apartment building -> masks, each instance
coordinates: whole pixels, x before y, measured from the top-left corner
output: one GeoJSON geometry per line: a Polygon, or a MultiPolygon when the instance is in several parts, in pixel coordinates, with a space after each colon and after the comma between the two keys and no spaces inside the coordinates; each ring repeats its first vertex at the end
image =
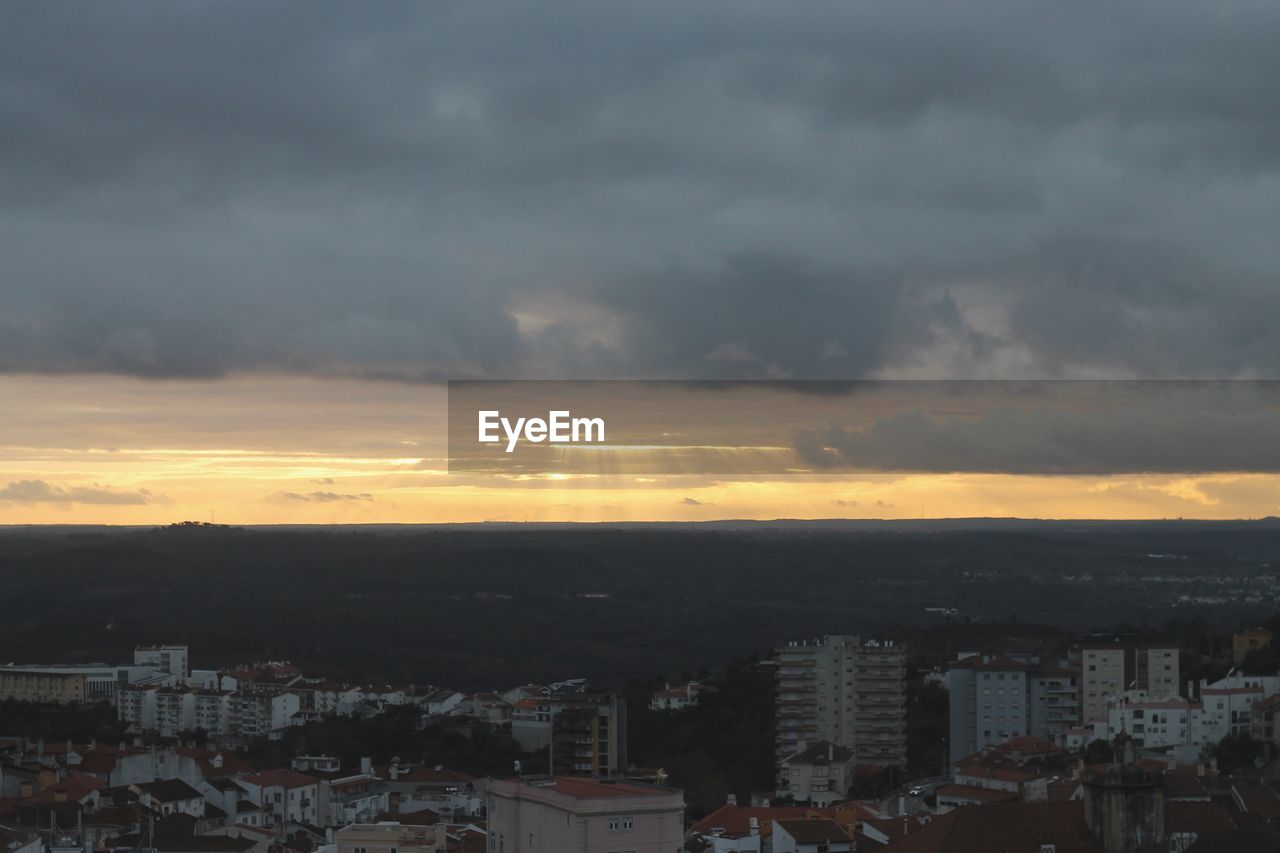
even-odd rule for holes
{"type": "Polygon", "coordinates": [[[1228,736],[1248,734],[1265,737],[1269,725],[1267,714],[1280,694],[1280,676],[1241,676],[1235,675],[1212,682],[1200,681],[1194,690],[1198,695],[1191,699],[1174,696],[1153,696],[1144,691],[1128,690],[1108,701],[1106,722],[1093,725],[1093,737],[1112,739],[1122,731],[1131,737],[1137,747],[1158,748],[1188,745],[1203,746],[1215,744],[1228,736]]]}
{"type": "Polygon", "coordinates": [[[177,685],[184,685],[190,674],[188,645],[154,645],[152,646],[136,646],[134,653],[134,665],[168,673],[174,678],[177,685]]]}
{"type": "MultiPolygon", "coordinates": [[[[852,750],[857,763],[905,764],[905,662],[902,648],[894,643],[870,641],[863,643],[857,635],[829,635],[820,639],[788,643],[775,649],[777,736],[775,754],[778,767],[809,744],[824,740],[852,750]]],[[[780,776],[779,788],[788,783],[780,776]]]]}
{"type": "Polygon", "coordinates": [[[1079,725],[1079,692],[1077,675],[1065,661],[1042,661],[1035,655],[992,655],[966,654],[952,664],[947,674],[950,709],[949,755],[952,762],[1020,736],[1030,735],[1061,746],[1068,731],[1079,725]]]}
{"type": "Polygon", "coordinates": [[[593,778],[557,776],[534,779],[499,780],[490,784],[487,795],[487,821],[490,853],[612,853],[629,850],[638,853],[669,853],[683,849],[684,839],[683,821],[684,799],[682,790],[635,782],[593,778]]]}
{"type": "Polygon", "coordinates": [[[10,700],[61,704],[84,703],[89,697],[88,681],[84,673],[55,671],[47,668],[31,667],[0,667],[0,700],[10,700]]]}
{"type": "Polygon", "coordinates": [[[856,763],[906,767],[905,653],[902,647],[894,643],[871,640],[856,646],[853,651],[854,683],[854,741],[852,747],[856,763]]]}
{"type": "Polygon", "coordinates": [[[319,797],[321,780],[292,770],[278,769],[245,776],[236,780],[239,785],[246,790],[250,802],[262,808],[267,827],[290,822],[320,825],[319,797]]]}
{"type": "Polygon", "coordinates": [[[552,768],[559,774],[579,776],[609,776],[625,770],[627,765],[626,750],[626,706],[623,698],[611,693],[583,693],[549,697],[552,768]]]}
{"type": "Polygon", "coordinates": [[[1084,645],[1073,652],[1073,664],[1079,673],[1081,700],[1081,718],[1083,723],[1106,722],[1108,702],[1128,689],[1141,691],[1156,699],[1178,695],[1180,680],[1179,650],[1175,647],[1166,645],[1137,646],[1117,644],[1084,645]]]}

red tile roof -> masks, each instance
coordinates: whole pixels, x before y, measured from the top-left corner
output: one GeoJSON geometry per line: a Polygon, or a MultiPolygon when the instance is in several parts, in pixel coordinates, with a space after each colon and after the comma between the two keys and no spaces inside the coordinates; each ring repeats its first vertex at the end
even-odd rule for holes
{"type": "Polygon", "coordinates": [[[244,777],[242,781],[262,787],[272,787],[279,786],[288,789],[318,785],[317,779],[289,769],[274,769],[244,777]]]}
{"type": "Polygon", "coordinates": [[[752,807],[726,804],[693,825],[689,831],[703,835],[709,835],[713,829],[721,829],[726,837],[736,838],[749,835],[751,818],[755,818],[762,834],[771,834],[772,821],[809,817],[833,818],[837,810],[830,808],[815,808],[795,806],[789,807],[768,806],[752,807]]]}
{"type": "Polygon", "coordinates": [[[1017,798],[1017,794],[1013,792],[960,784],[941,786],[935,792],[938,797],[946,796],[959,799],[963,799],[986,803],[991,803],[1009,800],[1017,798]]]}
{"type": "Polygon", "coordinates": [[[87,773],[78,772],[67,775],[68,777],[42,790],[28,801],[36,803],[49,803],[54,802],[63,797],[68,801],[82,801],[95,792],[107,787],[105,782],[87,773]]]}
{"type": "Polygon", "coordinates": [[[1100,853],[1102,847],[1084,823],[1083,802],[996,803],[976,806],[963,806],[936,818],[926,826],[882,848],[885,853],[1023,853],[1036,853],[1044,843],[1054,843],[1056,853],[1100,853]]]}

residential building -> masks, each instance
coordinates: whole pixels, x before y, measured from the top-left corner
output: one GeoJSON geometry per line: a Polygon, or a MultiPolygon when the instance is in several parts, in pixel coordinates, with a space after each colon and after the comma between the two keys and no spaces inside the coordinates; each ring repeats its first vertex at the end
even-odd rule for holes
{"type": "Polygon", "coordinates": [[[856,849],[853,835],[833,819],[826,818],[793,818],[773,821],[772,846],[773,853],[847,853],[856,849]]]}
{"type": "Polygon", "coordinates": [[[284,822],[297,822],[315,825],[320,824],[319,807],[320,780],[291,770],[277,769],[244,776],[236,782],[246,790],[248,800],[263,809],[267,827],[284,822]]]}
{"type": "Polygon", "coordinates": [[[374,823],[357,823],[338,829],[334,836],[336,853],[443,853],[446,849],[446,826],[439,824],[429,826],[406,824],[390,821],[374,823]]]}
{"type": "Polygon", "coordinates": [[[137,646],[134,652],[134,664],[170,674],[174,678],[177,685],[185,685],[190,673],[188,647],[184,645],[156,645],[154,646],[137,646]]]}
{"type": "Polygon", "coordinates": [[[787,784],[779,789],[778,796],[790,796],[797,803],[819,806],[829,806],[846,800],[856,761],[853,752],[847,748],[821,739],[783,761],[780,774],[787,784]]]}
{"type": "Polygon", "coordinates": [[[7,700],[63,704],[82,703],[87,701],[89,694],[87,677],[82,673],[62,672],[34,667],[0,667],[0,701],[7,700]]]}
{"type": "Polygon", "coordinates": [[[551,763],[556,773],[567,776],[609,776],[623,771],[627,767],[626,748],[626,707],[624,698],[612,693],[575,693],[550,697],[551,763]]]}
{"type": "Polygon", "coordinates": [[[1065,661],[1042,661],[1029,674],[1029,719],[1028,734],[1060,745],[1067,732],[1080,724],[1080,708],[1078,676],[1065,661]]]}
{"type": "Polygon", "coordinates": [[[1197,687],[1198,698],[1190,700],[1179,697],[1154,697],[1144,691],[1130,690],[1113,697],[1108,702],[1106,722],[1094,724],[1092,738],[1113,739],[1122,732],[1129,736],[1136,746],[1151,748],[1213,745],[1230,735],[1259,734],[1259,728],[1267,725],[1265,713],[1273,706],[1267,702],[1280,694],[1280,676],[1229,676],[1212,683],[1202,680],[1197,687]],[[1255,720],[1255,711],[1261,707],[1263,715],[1261,721],[1255,720]]]}
{"type": "Polygon", "coordinates": [[[1034,659],[1023,659],[1006,656],[989,657],[975,654],[965,656],[953,663],[948,673],[949,707],[949,756],[952,763],[981,750],[1030,733],[1031,713],[1031,674],[1038,668],[1034,659]]]}
{"type": "Polygon", "coordinates": [[[680,710],[698,705],[698,696],[702,690],[702,684],[696,681],[689,681],[673,685],[668,683],[665,688],[654,693],[649,706],[651,710],[662,711],[680,710]]]}
{"type": "MultiPolygon", "coordinates": [[[[822,740],[851,749],[859,763],[905,764],[905,712],[904,659],[902,647],[892,643],[862,642],[858,636],[830,635],[816,640],[792,642],[775,649],[777,736],[775,754],[778,766],[810,744],[822,740]]],[[[779,778],[780,788],[787,781],[779,778]]]]}
{"type": "Polygon", "coordinates": [[[1081,721],[1086,724],[1106,720],[1108,700],[1130,689],[1140,690],[1155,699],[1178,695],[1180,684],[1179,650],[1175,646],[1158,644],[1143,646],[1116,644],[1090,644],[1073,651],[1079,675],[1081,702],[1081,721]]]}
{"type": "Polygon", "coordinates": [[[559,776],[552,778],[498,780],[490,784],[486,801],[490,853],[613,853],[618,850],[640,853],[673,853],[683,848],[684,793],[676,789],[633,782],[585,777],[559,776]]]}
{"type": "Polygon", "coordinates": [[[898,643],[869,640],[855,646],[853,653],[854,696],[853,717],[855,738],[851,746],[857,763],[906,767],[906,705],[905,686],[906,670],[904,649],[898,643]]]}
{"type": "Polygon", "coordinates": [[[1274,633],[1264,628],[1254,628],[1233,635],[1233,662],[1239,665],[1250,652],[1267,647],[1271,643],[1274,633]]]}

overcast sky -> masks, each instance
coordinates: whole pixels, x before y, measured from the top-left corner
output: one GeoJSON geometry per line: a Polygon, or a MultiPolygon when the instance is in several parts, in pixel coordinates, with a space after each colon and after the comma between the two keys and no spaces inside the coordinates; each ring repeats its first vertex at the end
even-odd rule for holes
{"type": "Polygon", "coordinates": [[[423,380],[453,377],[1278,376],[1280,169],[1280,6],[1269,2],[800,2],[556,3],[6,3],[0,13],[0,371],[198,377],[275,372],[423,380]]]}

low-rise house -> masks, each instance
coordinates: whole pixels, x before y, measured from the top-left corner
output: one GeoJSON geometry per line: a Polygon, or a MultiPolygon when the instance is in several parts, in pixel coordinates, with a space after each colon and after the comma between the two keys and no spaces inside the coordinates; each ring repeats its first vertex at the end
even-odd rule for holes
{"type": "Polygon", "coordinates": [[[821,818],[798,818],[774,821],[772,836],[772,853],[850,853],[856,849],[853,835],[834,820],[821,818]]]}
{"type": "Polygon", "coordinates": [[[780,777],[787,786],[778,790],[778,797],[791,796],[795,802],[819,806],[826,806],[846,800],[856,762],[855,754],[845,747],[822,740],[803,747],[800,751],[784,760],[780,770],[780,777]]]}
{"type": "Polygon", "coordinates": [[[533,779],[496,780],[488,787],[487,814],[490,850],[511,852],[527,850],[567,853],[607,853],[624,850],[678,851],[683,845],[684,794],[677,789],[625,781],[587,777],[558,776],[533,779]]]}
{"type": "Polygon", "coordinates": [[[660,711],[673,711],[697,706],[699,697],[704,685],[696,681],[688,681],[673,685],[668,683],[664,689],[655,692],[652,697],[649,706],[651,710],[660,711]]]}
{"type": "Polygon", "coordinates": [[[249,775],[236,780],[247,791],[247,800],[263,808],[265,825],[273,826],[281,822],[296,822],[315,826],[319,824],[319,803],[320,781],[313,777],[285,769],[275,769],[249,775]]]}

